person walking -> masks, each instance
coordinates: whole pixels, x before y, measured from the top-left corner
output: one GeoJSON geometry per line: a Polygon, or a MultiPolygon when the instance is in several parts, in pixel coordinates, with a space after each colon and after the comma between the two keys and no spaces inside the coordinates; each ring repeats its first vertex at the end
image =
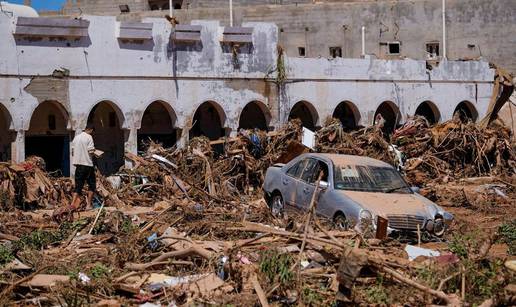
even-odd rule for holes
{"type": "Polygon", "coordinates": [[[79,209],[81,204],[81,198],[83,195],[83,189],[86,183],[88,186],[88,191],[86,197],[86,209],[92,209],[92,202],[94,194],[96,191],[96,181],[95,170],[93,162],[93,157],[96,151],[92,135],[94,132],[94,128],[92,125],[88,125],[84,131],[76,136],[75,137],[72,142],[72,163],[75,167],[75,186],[70,206],[58,208],[53,214],[55,218],[59,220],[63,215],[71,213],[79,209]]]}

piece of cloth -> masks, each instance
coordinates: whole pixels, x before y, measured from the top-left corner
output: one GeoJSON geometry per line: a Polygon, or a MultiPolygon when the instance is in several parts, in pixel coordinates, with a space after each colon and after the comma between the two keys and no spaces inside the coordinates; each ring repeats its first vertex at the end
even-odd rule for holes
{"type": "Polygon", "coordinates": [[[76,166],[75,177],[75,192],[80,195],[82,195],[82,191],[85,184],[87,182],[88,186],[89,191],[95,192],[96,190],[96,180],[94,167],[90,166],[78,165],[76,166]]]}
{"type": "Polygon", "coordinates": [[[95,149],[93,139],[91,135],[85,132],[82,132],[73,139],[72,146],[72,164],[76,166],[82,165],[85,166],[93,167],[93,163],[91,153],[95,149]]]}

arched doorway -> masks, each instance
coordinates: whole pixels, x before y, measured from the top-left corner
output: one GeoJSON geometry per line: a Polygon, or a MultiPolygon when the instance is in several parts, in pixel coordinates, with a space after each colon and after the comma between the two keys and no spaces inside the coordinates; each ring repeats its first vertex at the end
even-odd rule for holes
{"type": "Polygon", "coordinates": [[[440,118],[440,113],[438,109],[434,103],[430,101],[423,101],[417,108],[415,112],[415,116],[416,115],[422,116],[426,118],[430,124],[434,124],[439,122],[440,118]]]}
{"type": "Polygon", "coordinates": [[[267,132],[271,116],[269,110],[265,105],[260,102],[253,101],[247,104],[243,109],[240,115],[239,122],[239,129],[252,129],[256,128],[267,132]]]}
{"type": "Polygon", "coordinates": [[[346,130],[351,130],[356,129],[360,120],[360,114],[358,109],[352,102],[348,101],[344,101],[338,104],[333,113],[332,117],[339,119],[345,131],[346,130]]]}
{"type": "Polygon", "coordinates": [[[390,135],[398,125],[401,119],[401,114],[397,106],[393,102],[389,101],[386,101],[381,103],[378,107],[374,117],[374,121],[373,124],[378,124],[379,114],[384,121],[382,130],[386,135],[390,135]]]}
{"type": "Polygon", "coordinates": [[[223,125],[225,122],[225,114],[223,110],[220,105],[215,102],[209,101],[201,104],[197,109],[194,115],[193,120],[193,126],[190,131],[190,138],[201,136],[206,136],[211,140],[215,140],[225,136],[225,131],[223,125]]]}
{"type": "Polygon", "coordinates": [[[315,130],[318,120],[318,115],[316,110],[312,104],[306,101],[300,101],[293,106],[291,110],[289,115],[288,120],[296,119],[300,119],[304,127],[305,127],[313,131],[315,130]]]}
{"type": "Polygon", "coordinates": [[[68,129],[69,116],[63,105],[56,101],[44,101],[37,106],[31,117],[29,128],[25,136],[25,152],[26,158],[33,155],[41,157],[45,162],[47,171],[50,172],[60,171],[60,175],[69,176],[70,172],[70,132],[68,129]]]}
{"type": "Polygon", "coordinates": [[[13,141],[14,132],[10,131],[11,122],[12,124],[12,119],[8,110],[4,105],[0,104],[0,162],[5,162],[11,160],[11,144],[13,141]]]}
{"type": "Polygon", "coordinates": [[[174,146],[177,140],[177,135],[175,127],[176,120],[177,118],[171,106],[167,103],[163,101],[154,101],[145,109],[141,122],[141,127],[138,132],[138,150],[140,151],[145,150],[147,142],[150,140],[154,142],[159,143],[166,148],[174,146]]]}
{"type": "Polygon", "coordinates": [[[120,167],[124,165],[124,132],[121,128],[123,124],[124,118],[120,109],[112,101],[102,101],[93,107],[88,117],[88,124],[92,124],[95,130],[93,136],[95,147],[100,150],[105,151],[101,158],[96,159],[96,164],[100,172],[104,175],[110,175],[116,173],[120,167]]]}
{"type": "Polygon", "coordinates": [[[462,102],[458,104],[454,111],[453,115],[454,117],[458,116],[459,119],[464,122],[470,121],[475,122],[478,118],[478,113],[475,107],[471,102],[467,101],[462,101],[462,102]]]}

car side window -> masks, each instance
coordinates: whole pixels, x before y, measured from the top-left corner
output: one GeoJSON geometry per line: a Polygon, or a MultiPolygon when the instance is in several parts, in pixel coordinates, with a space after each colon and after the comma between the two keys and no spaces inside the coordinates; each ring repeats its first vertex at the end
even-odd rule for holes
{"type": "Polygon", "coordinates": [[[309,183],[310,183],[314,175],[318,168],[318,161],[314,159],[308,159],[308,161],[301,176],[301,179],[306,182],[309,183]]]}
{"type": "Polygon", "coordinates": [[[311,177],[306,181],[311,184],[315,184],[321,172],[321,170],[323,174],[320,181],[324,181],[328,182],[328,176],[329,172],[328,171],[328,167],[327,163],[319,160],[315,160],[316,162],[316,166],[313,172],[311,177]]]}
{"type": "Polygon", "coordinates": [[[304,159],[296,163],[288,169],[287,174],[288,175],[297,178],[299,178],[304,167],[307,161],[307,159],[304,159]]]}

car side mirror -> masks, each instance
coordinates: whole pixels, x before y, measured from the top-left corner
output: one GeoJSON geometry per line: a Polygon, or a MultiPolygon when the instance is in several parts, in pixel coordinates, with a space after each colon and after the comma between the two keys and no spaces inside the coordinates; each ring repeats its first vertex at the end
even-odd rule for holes
{"type": "Polygon", "coordinates": [[[420,188],[415,186],[411,187],[410,186],[410,190],[415,193],[419,193],[420,192],[420,188]]]}
{"type": "Polygon", "coordinates": [[[329,187],[329,183],[326,181],[322,181],[322,179],[319,183],[319,188],[323,190],[327,189],[329,187]]]}

